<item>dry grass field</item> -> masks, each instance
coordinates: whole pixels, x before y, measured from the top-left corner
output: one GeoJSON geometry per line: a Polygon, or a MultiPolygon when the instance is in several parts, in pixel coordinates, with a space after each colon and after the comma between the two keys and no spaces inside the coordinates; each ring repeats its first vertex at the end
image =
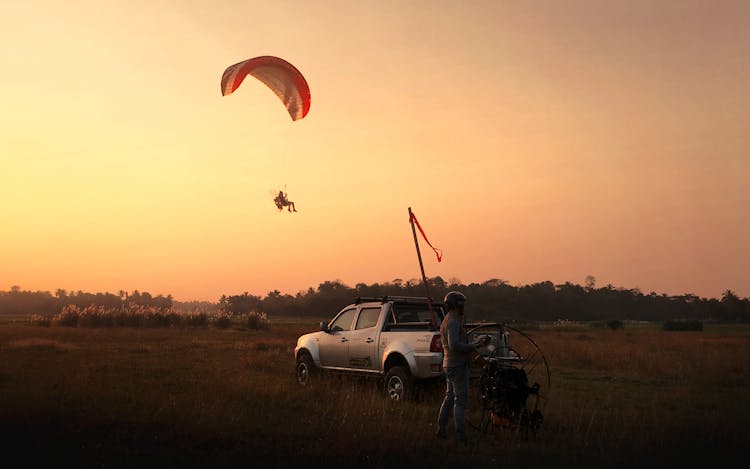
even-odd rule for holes
{"type": "Polygon", "coordinates": [[[472,435],[468,447],[434,438],[434,421],[440,404],[441,389],[428,387],[417,402],[389,403],[375,382],[323,376],[312,388],[298,389],[294,379],[293,349],[297,336],[316,329],[316,321],[273,321],[267,330],[196,328],[84,328],[31,326],[24,320],[0,322],[0,439],[5,459],[21,461],[13,467],[38,467],[54,463],[70,467],[282,467],[330,465],[334,467],[547,467],[717,467],[748,454],[750,412],[750,327],[709,325],[702,332],[665,332],[657,325],[627,325],[619,331],[581,325],[559,329],[546,326],[528,331],[548,358],[553,380],[540,433],[532,436],[506,431],[472,435]]]}

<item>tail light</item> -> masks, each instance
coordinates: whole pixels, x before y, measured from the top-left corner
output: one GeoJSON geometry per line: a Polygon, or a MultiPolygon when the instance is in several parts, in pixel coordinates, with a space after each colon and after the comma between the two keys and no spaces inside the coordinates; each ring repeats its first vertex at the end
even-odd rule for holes
{"type": "Polygon", "coordinates": [[[443,349],[441,339],[439,334],[434,334],[430,344],[430,352],[441,353],[443,352],[443,349]]]}

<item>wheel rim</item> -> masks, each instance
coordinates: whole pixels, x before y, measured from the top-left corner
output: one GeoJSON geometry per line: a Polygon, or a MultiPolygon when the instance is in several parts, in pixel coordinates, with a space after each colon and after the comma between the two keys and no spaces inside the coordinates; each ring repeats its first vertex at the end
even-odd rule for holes
{"type": "Polygon", "coordinates": [[[308,379],[309,371],[307,366],[304,362],[297,365],[297,380],[298,384],[304,386],[308,383],[308,379]]]}
{"type": "Polygon", "coordinates": [[[389,397],[393,400],[400,400],[402,396],[404,388],[402,380],[397,377],[392,377],[388,382],[387,386],[387,390],[389,397]]]}

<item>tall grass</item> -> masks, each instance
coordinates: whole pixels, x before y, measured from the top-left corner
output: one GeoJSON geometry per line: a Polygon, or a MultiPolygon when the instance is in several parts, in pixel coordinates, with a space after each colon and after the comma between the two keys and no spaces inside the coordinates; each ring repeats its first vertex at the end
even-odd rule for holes
{"type": "Polygon", "coordinates": [[[268,328],[268,316],[263,312],[254,312],[239,314],[234,314],[223,311],[208,313],[204,311],[194,311],[186,313],[179,313],[173,310],[139,305],[128,304],[120,308],[108,308],[96,305],[81,307],[74,305],[66,305],[59,314],[49,315],[32,314],[29,318],[30,324],[48,327],[55,326],[97,328],[122,327],[144,327],[149,328],[186,326],[197,327],[207,327],[211,326],[223,329],[234,327],[257,329],[268,328]]]}
{"type": "MultiPolygon", "coordinates": [[[[744,455],[750,439],[745,428],[750,418],[750,397],[746,391],[750,361],[750,331],[715,328],[697,332],[667,332],[656,326],[628,327],[624,329],[540,327],[531,333],[551,364],[552,384],[540,433],[532,436],[498,429],[486,434],[474,431],[468,447],[432,437],[442,392],[440,385],[425,388],[420,400],[395,404],[384,398],[379,381],[320,375],[310,388],[298,388],[294,379],[292,351],[298,334],[316,329],[315,324],[270,322],[267,329],[204,327],[135,328],[113,327],[40,327],[16,324],[0,326],[0,439],[11,453],[21,454],[27,462],[46,457],[83,466],[114,467],[289,467],[296,464],[381,467],[470,465],[474,467],[693,467],[700,462],[713,466],[744,455]]],[[[478,401],[471,401],[470,424],[477,424],[478,401]]]]}

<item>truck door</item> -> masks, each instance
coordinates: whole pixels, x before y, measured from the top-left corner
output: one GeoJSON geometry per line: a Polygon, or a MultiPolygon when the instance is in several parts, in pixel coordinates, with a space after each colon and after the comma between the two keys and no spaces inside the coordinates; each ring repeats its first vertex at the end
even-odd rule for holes
{"type": "Polygon", "coordinates": [[[380,318],[381,306],[375,307],[362,307],[359,312],[354,328],[350,333],[349,350],[349,361],[348,366],[355,368],[366,370],[379,370],[380,366],[378,352],[378,348],[379,328],[376,328],[380,318]]]}
{"type": "Polygon", "coordinates": [[[357,309],[353,307],[343,310],[329,325],[329,332],[322,334],[319,341],[319,353],[322,367],[349,367],[349,342],[353,320],[357,309]]]}

